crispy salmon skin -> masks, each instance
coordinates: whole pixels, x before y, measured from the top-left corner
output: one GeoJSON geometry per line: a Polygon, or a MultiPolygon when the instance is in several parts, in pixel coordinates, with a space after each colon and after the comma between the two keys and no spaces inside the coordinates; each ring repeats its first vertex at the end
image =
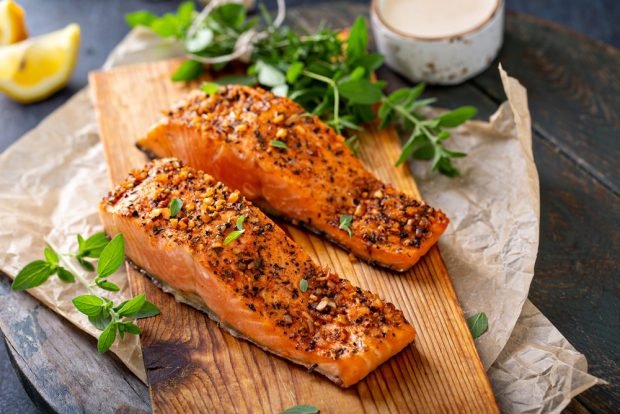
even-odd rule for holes
{"type": "Polygon", "coordinates": [[[353,385],[414,340],[415,330],[405,319],[402,312],[373,293],[361,289],[318,266],[268,217],[239,194],[204,173],[185,166],[179,160],[168,159],[151,162],[143,169],[133,171],[127,179],[101,201],[99,212],[106,232],[111,236],[122,232],[126,241],[126,254],[133,263],[173,291],[177,297],[203,310],[228,330],[268,351],[317,371],[344,387],[353,385]],[[169,209],[174,198],[182,199],[182,207],[176,215],[169,209]]]}
{"type": "Polygon", "coordinates": [[[205,171],[232,188],[238,189],[249,199],[266,210],[322,234],[364,260],[400,271],[408,270],[434,245],[449,222],[444,213],[383,183],[364,167],[345,144],[345,139],[315,117],[308,115],[301,106],[289,99],[278,97],[262,89],[242,86],[228,86],[211,95],[196,91],[174,108],[137,143],[138,147],[155,157],[177,157],[194,167],[205,171]]]}

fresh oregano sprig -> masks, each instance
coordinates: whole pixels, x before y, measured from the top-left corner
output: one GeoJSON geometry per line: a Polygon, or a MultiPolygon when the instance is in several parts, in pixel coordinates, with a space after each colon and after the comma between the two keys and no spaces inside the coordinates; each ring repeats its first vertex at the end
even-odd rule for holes
{"type": "Polygon", "coordinates": [[[59,256],[49,247],[44,248],[44,260],[36,260],[27,264],[25,267],[20,270],[12,284],[12,290],[23,290],[38,286],[46,282],[50,276],[55,274],[63,281],[67,283],[71,283],[75,281],[74,275],[67,269],[59,265],[59,256]]]}
{"type": "Polygon", "coordinates": [[[97,233],[87,238],[77,235],[78,251],[72,254],[59,255],[48,240],[49,246],[44,249],[44,260],[36,260],[26,265],[18,274],[12,284],[12,290],[24,290],[39,286],[47,281],[55,273],[63,282],[72,283],[78,280],[89,293],[75,297],[72,302],[77,310],[87,316],[89,321],[102,332],[99,337],[97,346],[100,353],[107,352],[119,335],[123,339],[126,333],[139,335],[141,331],[133,320],[157,315],[160,311],[156,306],[147,300],[144,294],[132,298],[117,305],[110,299],[100,294],[97,289],[115,292],[121,290],[118,286],[106,279],[121,267],[125,260],[125,248],[123,235],[119,234],[109,241],[104,233],[97,233]],[[96,270],[96,275],[90,280],[81,274],[70,260],[72,256],[85,271],[92,272],[96,270]],[[89,258],[97,259],[96,268],[89,258]],[[66,267],[59,265],[62,259],[66,267]]]}
{"type": "MultiPolygon", "coordinates": [[[[368,52],[368,32],[365,19],[361,16],[355,21],[344,41],[341,33],[322,26],[313,34],[295,32],[288,27],[274,27],[272,18],[262,7],[266,35],[255,37],[246,76],[224,76],[216,82],[223,84],[261,85],[279,96],[287,96],[302,105],[308,112],[318,116],[338,133],[345,135],[347,144],[355,154],[360,146],[355,131],[360,130],[362,125],[373,121],[378,114],[382,126],[399,125],[408,138],[396,164],[399,165],[411,158],[432,161],[432,169],[449,176],[459,175],[451,159],[466,156],[461,152],[453,151],[444,146],[450,135],[449,130],[465,122],[477,113],[474,107],[461,107],[437,117],[426,117],[419,111],[435,100],[420,98],[425,85],[400,89],[390,94],[384,94],[386,82],[373,80],[373,73],[384,63],[382,54],[368,52]]],[[[183,40],[187,53],[200,57],[213,58],[231,54],[241,36],[258,24],[257,18],[249,18],[242,4],[224,4],[215,8],[189,39],[188,29],[197,14],[191,1],[180,5],[176,14],[167,14],[161,17],[142,11],[131,13],[125,17],[131,27],[139,25],[149,27],[158,35],[183,40]]],[[[198,78],[204,72],[204,64],[189,59],[171,76],[174,81],[186,81],[198,78]]],[[[227,66],[226,62],[213,65],[212,70],[222,70],[227,66]]],[[[218,92],[216,88],[211,84],[203,89],[208,93],[218,92]]]]}
{"type": "Polygon", "coordinates": [[[381,99],[381,106],[378,113],[382,128],[396,122],[411,133],[395,165],[400,165],[411,157],[419,159],[432,161],[432,169],[450,177],[458,175],[458,171],[451,162],[451,158],[457,158],[467,156],[461,152],[451,151],[444,146],[444,141],[450,137],[449,129],[460,125],[474,116],[477,112],[476,108],[469,106],[464,106],[445,113],[436,118],[426,119],[418,111],[432,102],[431,100],[416,100],[424,90],[425,85],[421,84],[413,88],[404,88],[397,90],[388,96],[381,99]]]}

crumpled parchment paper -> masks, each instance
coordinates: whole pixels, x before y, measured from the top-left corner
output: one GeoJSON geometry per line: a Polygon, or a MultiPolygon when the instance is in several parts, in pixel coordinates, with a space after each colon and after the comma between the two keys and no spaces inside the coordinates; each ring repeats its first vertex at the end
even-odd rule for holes
{"type": "Polygon", "coordinates": [[[476,340],[484,366],[488,369],[507,342],[527,295],[533,274],[538,248],[539,214],[539,197],[538,178],[531,147],[531,129],[526,90],[514,79],[509,78],[500,66],[500,73],[508,99],[491,118],[490,122],[471,122],[457,131],[458,135],[449,141],[449,147],[468,153],[468,157],[456,161],[462,175],[455,178],[444,177],[430,171],[427,163],[412,163],[413,172],[423,197],[432,205],[440,206],[452,221],[440,241],[441,252],[461,301],[466,317],[483,310],[489,318],[489,333],[476,340]]]}
{"type": "MultiPolygon", "coordinates": [[[[509,413],[559,412],[573,396],[601,381],[588,374],[586,360],[527,299],[538,247],[539,209],[538,178],[532,155],[530,121],[525,88],[500,69],[508,100],[488,122],[470,122],[456,130],[450,143],[453,148],[464,150],[470,155],[457,163],[463,175],[453,180],[430,172],[424,162],[413,165],[415,176],[422,193],[429,203],[441,207],[451,219],[451,224],[440,242],[443,255],[466,315],[484,310],[489,318],[489,331],[475,342],[503,411],[509,413]]],[[[0,268],[12,277],[28,262],[42,257],[45,239],[64,253],[76,249],[76,233],[90,234],[101,229],[95,209],[100,197],[108,191],[106,168],[93,110],[87,91],[83,90],[3,153],[0,158],[0,268]]],[[[112,52],[104,67],[162,59],[180,55],[182,49],[176,43],[161,39],[144,29],[135,29],[112,52]]],[[[94,336],[100,334],[72,305],[69,299],[82,290],[80,285],[63,283],[53,277],[47,283],[28,292],[83,330],[94,336]]],[[[142,380],[146,379],[138,337],[129,335],[126,340],[113,345],[112,351],[142,380]]],[[[118,301],[129,296],[125,271],[119,271],[112,279],[122,287],[118,301]]]]}

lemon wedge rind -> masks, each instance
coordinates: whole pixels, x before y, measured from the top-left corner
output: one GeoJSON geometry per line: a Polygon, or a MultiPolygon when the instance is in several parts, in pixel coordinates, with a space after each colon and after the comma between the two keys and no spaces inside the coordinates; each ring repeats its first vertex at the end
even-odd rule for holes
{"type": "Polygon", "coordinates": [[[9,45],[24,40],[28,37],[28,33],[25,21],[25,13],[22,7],[21,7],[12,0],[0,0],[0,46],[9,45]]]}
{"type": "Polygon", "coordinates": [[[80,27],[76,24],[70,24],[64,28],[54,32],[0,48],[0,92],[21,103],[31,103],[45,99],[66,85],[75,67],[79,51],[80,37],[80,27]]]}

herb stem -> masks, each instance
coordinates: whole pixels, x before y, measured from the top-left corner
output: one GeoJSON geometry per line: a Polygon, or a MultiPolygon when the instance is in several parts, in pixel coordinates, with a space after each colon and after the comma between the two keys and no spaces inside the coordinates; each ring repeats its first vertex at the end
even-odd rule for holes
{"type": "Polygon", "coordinates": [[[338,88],[336,82],[332,79],[326,77],[306,70],[301,73],[308,77],[318,80],[327,84],[331,86],[334,92],[334,113],[333,124],[335,129],[338,134],[341,134],[339,117],[339,113],[340,101],[338,88]]]}
{"type": "MultiPolygon", "coordinates": [[[[302,43],[308,43],[317,42],[325,40],[329,40],[333,37],[330,35],[320,35],[316,35],[300,36],[299,39],[302,43]]],[[[273,44],[269,46],[275,48],[280,48],[287,47],[291,44],[289,40],[284,40],[273,44]]]]}
{"type": "Polygon", "coordinates": [[[121,321],[121,318],[117,312],[112,308],[110,308],[109,311],[110,315],[112,318],[114,323],[121,321]]]}
{"type": "Polygon", "coordinates": [[[420,131],[425,135],[435,144],[438,138],[430,131],[429,131],[425,123],[414,116],[405,108],[400,105],[395,105],[388,100],[385,96],[381,101],[393,108],[397,112],[408,120],[412,122],[415,128],[419,128],[420,131]]]}
{"type": "MultiPolygon", "coordinates": [[[[89,293],[98,297],[98,293],[91,284],[82,274],[80,270],[76,268],[72,262],[68,259],[66,254],[60,254],[59,257],[59,261],[71,271],[79,282],[87,289],[89,293]]],[[[48,238],[44,236],[44,240],[55,252],[59,252],[59,248],[48,238]]]]}

